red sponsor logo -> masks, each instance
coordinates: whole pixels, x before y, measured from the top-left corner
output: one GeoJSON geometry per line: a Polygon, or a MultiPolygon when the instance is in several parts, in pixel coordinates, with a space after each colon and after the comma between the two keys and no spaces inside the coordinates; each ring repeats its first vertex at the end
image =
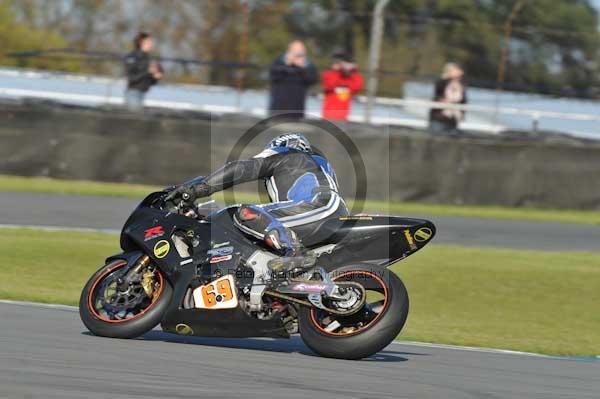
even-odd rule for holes
{"type": "Polygon", "coordinates": [[[144,239],[145,241],[165,235],[164,234],[164,228],[161,226],[156,226],[145,230],[144,235],[144,239]]]}
{"type": "Polygon", "coordinates": [[[211,264],[223,262],[228,260],[232,259],[232,255],[227,255],[223,256],[211,257],[210,262],[211,264]]]}

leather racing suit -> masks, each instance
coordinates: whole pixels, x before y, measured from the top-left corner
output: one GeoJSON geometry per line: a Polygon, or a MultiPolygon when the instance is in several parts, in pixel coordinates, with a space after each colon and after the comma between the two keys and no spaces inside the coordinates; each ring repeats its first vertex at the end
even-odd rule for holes
{"type": "Polygon", "coordinates": [[[277,250],[283,256],[297,256],[302,248],[300,240],[309,235],[326,220],[347,215],[348,211],[345,203],[338,193],[337,179],[331,166],[324,156],[312,151],[303,151],[287,147],[276,147],[266,149],[251,159],[230,162],[193,187],[196,196],[206,196],[244,182],[264,179],[271,203],[259,205],[241,205],[234,217],[234,222],[243,232],[263,240],[272,248],[277,250]]]}

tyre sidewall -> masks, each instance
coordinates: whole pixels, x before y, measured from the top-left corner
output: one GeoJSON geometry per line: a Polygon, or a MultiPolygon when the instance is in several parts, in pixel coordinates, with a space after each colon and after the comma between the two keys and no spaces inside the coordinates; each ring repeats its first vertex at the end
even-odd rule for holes
{"type": "Polygon", "coordinates": [[[409,306],[407,291],[400,278],[385,268],[375,267],[371,265],[354,265],[334,270],[332,273],[340,273],[346,271],[367,271],[376,273],[384,282],[388,291],[388,303],[381,318],[361,332],[354,335],[344,336],[335,336],[327,335],[316,327],[312,322],[310,308],[306,307],[300,308],[298,319],[299,319],[300,333],[303,340],[311,349],[322,356],[346,359],[359,359],[370,356],[384,348],[397,337],[406,322],[409,306]]]}

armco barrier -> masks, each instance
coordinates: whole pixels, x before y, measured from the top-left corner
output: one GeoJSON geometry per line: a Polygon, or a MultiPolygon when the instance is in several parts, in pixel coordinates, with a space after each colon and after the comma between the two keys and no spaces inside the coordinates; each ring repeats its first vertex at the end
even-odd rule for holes
{"type": "MultiPolygon", "coordinates": [[[[327,154],[337,171],[344,195],[352,197],[355,192],[356,182],[354,171],[356,164],[364,161],[367,177],[367,197],[375,199],[461,204],[484,204],[565,208],[600,208],[600,143],[550,135],[505,134],[501,136],[475,135],[456,137],[438,136],[405,128],[348,124],[341,127],[360,151],[351,158],[342,146],[325,131],[296,123],[271,128],[252,141],[242,153],[249,156],[260,151],[267,138],[285,130],[299,130],[306,134],[316,146],[327,154]]],[[[62,106],[51,103],[1,103],[0,111],[0,174],[160,184],[169,185],[209,172],[227,160],[239,139],[257,120],[247,116],[212,116],[207,114],[148,110],[143,113],[131,113],[119,108],[101,109],[62,106]]]]}

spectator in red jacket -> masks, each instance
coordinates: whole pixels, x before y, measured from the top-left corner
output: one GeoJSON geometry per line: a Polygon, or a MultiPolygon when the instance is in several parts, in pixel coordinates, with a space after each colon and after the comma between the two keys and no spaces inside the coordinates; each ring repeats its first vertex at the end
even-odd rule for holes
{"type": "Polygon", "coordinates": [[[323,118],[331,120],[337,120],[342,121],[347,120],[353,96],[363,89],[363,79],[350,55],[342,53],[334,54],[334,59],[332,67],[322,73],[322,83],[325,96],[322,113],[323,118]]]}

